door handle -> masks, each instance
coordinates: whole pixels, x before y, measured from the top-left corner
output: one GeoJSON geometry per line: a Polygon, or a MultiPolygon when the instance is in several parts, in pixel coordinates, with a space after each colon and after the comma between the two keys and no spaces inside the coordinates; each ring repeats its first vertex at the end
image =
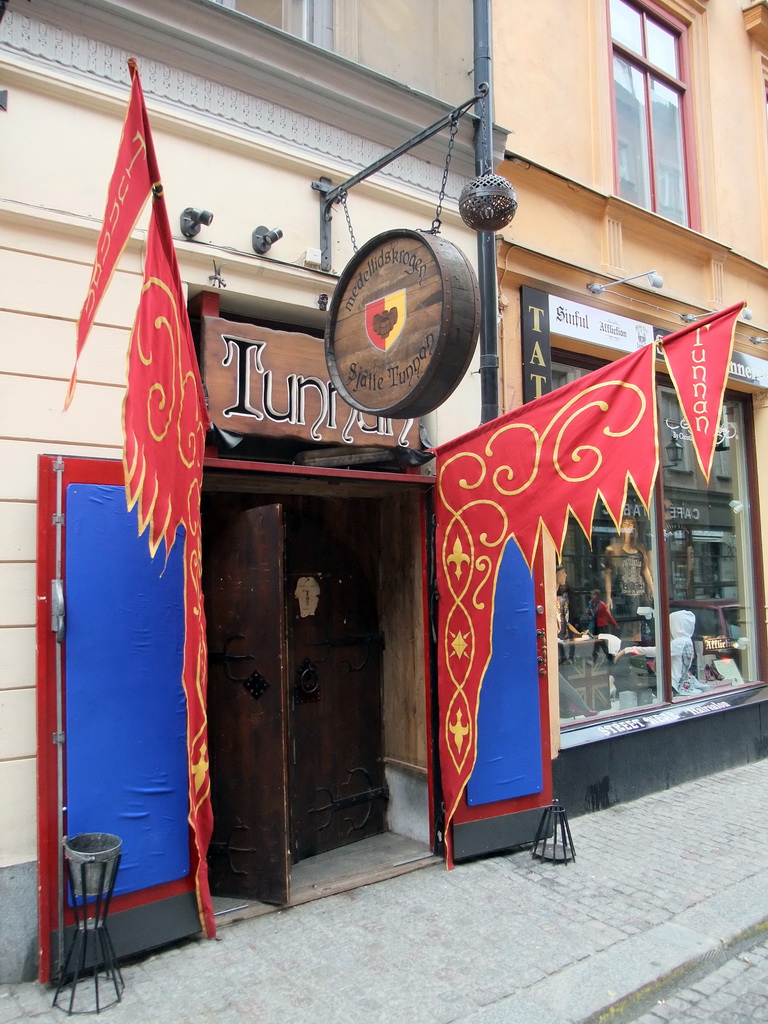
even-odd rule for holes
{"type": "Polygon", "coordinates": [[[317,669],[315,665],[309,658],[305,658],[297,669],[295,693],[297,703],[304,703],[317,701],[320,699],[319,680],[317,669]]]}

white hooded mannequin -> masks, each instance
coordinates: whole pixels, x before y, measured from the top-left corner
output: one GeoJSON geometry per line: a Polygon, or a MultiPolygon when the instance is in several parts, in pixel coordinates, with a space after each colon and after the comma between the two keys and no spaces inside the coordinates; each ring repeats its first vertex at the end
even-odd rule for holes
{"type": "MultiPolygon", "coordinates": [[[[670,666],[673,690],[680,695],[690,695],[707,691],[709,686],[699,681],[691,671],[694,655],[694,648],[692,638],[696,623],[693,611],[683,609],[670,613],[670,666]]],[[[617,658],[627,654],[638,654],[648,658],[656,657],[656,647],[630,646],[621,650],[616,656],[617,658]]]]}

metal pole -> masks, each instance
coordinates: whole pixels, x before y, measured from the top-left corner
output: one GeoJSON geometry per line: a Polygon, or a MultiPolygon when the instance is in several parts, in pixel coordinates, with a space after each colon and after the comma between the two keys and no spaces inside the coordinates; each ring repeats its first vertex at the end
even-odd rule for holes
{"type": "MultiPolygon", "coordinates": [[[[495,232],[478,232],[478,276],[481,303],[480,344],[481,422],[486,422],[499,416],[499,405],[497,319],[498,304],[495,232]]],[[[475,144],[475,168],[477,176],[493,169],[493,78],[491,52],[491,0],[473,0],[474,64],[474,82],[477,91],[479,83],[487,83],[488,91],[479,105],[480,117],[476,127],[475,144]]]]}

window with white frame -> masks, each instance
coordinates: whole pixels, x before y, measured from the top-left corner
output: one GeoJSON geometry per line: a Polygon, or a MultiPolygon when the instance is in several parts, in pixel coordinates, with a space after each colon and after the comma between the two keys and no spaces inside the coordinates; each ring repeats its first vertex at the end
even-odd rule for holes
{"type": "Polygon", "coordinates": [[[333,50],[334,43],[333,32],[333,0],[211,0],[213,2],[288,32],[295,36],[328,50],[333,50]]]}

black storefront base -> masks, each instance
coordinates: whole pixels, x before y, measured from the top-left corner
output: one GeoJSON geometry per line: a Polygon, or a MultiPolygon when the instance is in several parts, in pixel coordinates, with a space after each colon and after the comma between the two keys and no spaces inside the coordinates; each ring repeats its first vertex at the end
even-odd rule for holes
{"type": "Polygon", "coordinates": [[[525,845],[534,841],[544,808],[539,808],[453,825],[453,856],[455,863],[492,853],[525,845]]]}
{"type": "Polygon", "coordinates": [[[768,686],[761,685],[727,694],[716,694],[694,701],[567,730],[563,735],[563,747],[553,763],[553,793],[573,817],[600,810],[768,756],[768,686]]]}

